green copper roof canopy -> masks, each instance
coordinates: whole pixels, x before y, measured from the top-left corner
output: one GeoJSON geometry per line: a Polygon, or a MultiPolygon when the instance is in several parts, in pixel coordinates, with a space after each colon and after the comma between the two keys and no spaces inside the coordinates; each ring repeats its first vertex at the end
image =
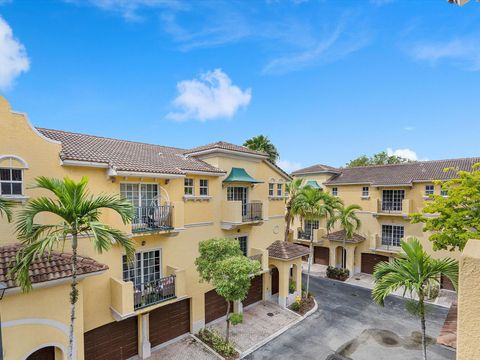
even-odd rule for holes
{"type": "Polygon", "coordinates": [[[308,180],[306,183],[306,185],[308,185],[312,187],[312,188],[319,189],[321,188],[319,184],[318,185],[317,181],[313,180],[308,180]]]}
{"type": "Polygon", "coordinates": [[[239,168],[233,167],[230,173],[227,177],[223,182],[230,182],[228,183],[236,182],[251,183],[253,184],[258,183],[262,183],[262,181],[259,181],[255,179],[248,174],[244,168],[239,168]]]}

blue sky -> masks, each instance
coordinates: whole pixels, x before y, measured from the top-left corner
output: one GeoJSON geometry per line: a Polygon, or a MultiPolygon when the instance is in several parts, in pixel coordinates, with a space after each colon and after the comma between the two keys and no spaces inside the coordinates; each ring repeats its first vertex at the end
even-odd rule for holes
{"type": "Polygon", "coordinates": [[[318,162],[338,166],[357,156],[389,149],[419,159],[479,156],[480,110],[480,4],[472,2],[460,7],[448,4],[446,0],[252,0],[248,1],[98,0],[40,1],[0,0],[0,92],[7,97],[16,110],[28,112],[34,125],[186,148],[220,140],[241,144],[245,139],[258,134],[266,134],[280,150],[282,166],[289,170],[318,162]]]}

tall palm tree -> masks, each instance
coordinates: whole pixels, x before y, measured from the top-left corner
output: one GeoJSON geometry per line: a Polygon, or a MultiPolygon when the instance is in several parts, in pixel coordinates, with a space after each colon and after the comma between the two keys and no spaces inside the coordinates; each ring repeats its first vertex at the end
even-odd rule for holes
{"type": "MultiPolygon", "coordinates": [[[[309,186],[305,186],[300,191],[292,205],[292,209],[293,213],[299,215],[301,219],[310,220],[319,220],[324,217],[333,216],[334,209],[330,207],[330,195],[318,189],[309,186]]],[[[308,261],[307,282],[306,290],[308,295],[309,289],[309,284],[311,265],[313,254],[313,230],[310,233],[310,242],[309,251],[310,253],[308,261]]]]}
{"type": "Polygon", "coordinates": [[[361,222],[356,213],[356,211],[362,210],[361,206],[354,204],[352,204],[345,207],[341,207],[337,209],[336,214],[328,220],[327,224],[327,228],[333,227],[335,223],[339,222],[342,229],[344,230],[345,234],[343,241],[342,263],[342,267],[345,268],[346,266],[346,241],[352,239],[355,232],[361,225],[361,222]]]}
{"type": "MultiPolygon", "coordinates": [[[[285,221],[286,225],[285,232],[284,241],[288,241],[288,237],[290,232],[290,228],[293,221],[295,217],[296,213],[294,212],[293,205],[295,202],[297,197],[304,186],[303,184],[303,179],[297,178],[286,184],[286,192],[288,193],[288,197],[285,205],[286,209],[285,214],[285,221]]],[[[305,185],[306,187],[310,185],[305,185]]]]}
{"type": "Polygon", "coordinates": [[[16,224],[16,231],[19,239],[24,246],[17,255],[15,264],[11,271],[24,293],[32,289],[29,274],[29,268],[34,259],[45,253],[51,252],[54,247],[64,244],[66,240],[70,240],[72,253],[71,262],[72,276],[70,298],[70,325],[68,355],[68,359],[71,360],[73,355],[73,339],[75,312],[75,307],[78,299],[77,280],[77,255],[78,239],[90,238],[95,250],[100,253],[107,251],[114,245],[118,244],[124,248],[129,260],[133,261],[135,250],[132,240],[124,233],[105,224],[100,221],[101,209],[110,209],[118,213],[125,224],[131,221],[133,214],[133,208],[130,202],[111,195],[100,195],[95,197],[89,193],[87,189],[88,179],[84,176],[78,183],[68,178],[61,180],[44,177],[40,177],[35,180],[35,188],[48,190],[53,193],[54,198],[41,197],[29,201],[25,207],[19,214],[16,224]],[[60,222],[49,224],[39,224],[35,222],[39,213],[48,213],[53,214],[60,218],[60,222]]]}
{"type": "Polygon", "coordinates": [[[458,262],[452,259],[447,258],[443,259],[433,259],[427,254],[420,243],[415,237],[407,241],[401,241],[401,247],[404,253],[397,258],[390,262],[381,262],[376,265],[374,271],[373,276],[375,284],[372,292],[372,296],[375,301],[383,306],[386,297],[393,292],[400,288],[404,289],[404,297],[407,291],[412,295],[416,295],[418,299],[412,303],[414,307],[410,306],[410,309],[421,319],[423,359],[427,360],[426,343],[426,333],[425,306],[424,302],[426,294],[432,286],[438,286],[440,276],[443,275],[450,279],[456,288],[458,276],[458,262]]]}
{"type": "Polygon", "coordinates": [[[243,146],[244,146],[252,150],[264,152],[269,155],[269,160],[274,163],[278,160],[279,154],[277,148],[273,145],[268,137],[263,135],[259,135],[249,139],[244,142],[243,146]]]}
{"type": "Polygon", "coordinates": [[[15,203],[11,201],[0,197],[0,217],[6,216],[8,222],[10,222],[12,219],[12,208],[14,207],[15,203]]]}

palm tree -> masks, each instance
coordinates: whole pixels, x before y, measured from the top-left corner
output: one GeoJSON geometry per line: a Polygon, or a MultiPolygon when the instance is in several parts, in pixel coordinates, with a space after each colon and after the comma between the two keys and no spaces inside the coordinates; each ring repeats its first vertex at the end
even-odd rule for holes
{"type": "Polygon", "coordinates": [[[272,163],[276,163],[279,157],[278,149],[273,145],[268,137],[263,135],[259,135],[249,139],[244,142],[243,146],[244,146],[252,150],[263,152],[269,155],[269,159],[272,163]]]}
{"type": "Polygon", "coordinates": [[[78,183],[68,178],[61,180],[44,177],[40,177],[35,180],[34,187],[47,190],[53,193],[54,198],[40,197],[29,201],[25,207],[19,214],[16,224],[16,231],[19,239],[24,246],[17,255],[15,264],[11,271],[24,292],[28,292],[32,288],[29,275],[29,269],[32,261],[43,254],[51,252],[54,247],[64,244],[67,239],[71,241],[72,256],[71,261],[72,276],[70,298],[71,309],[70,314],[70,327],[68,353],[68,359],[72,360],[73,350],[73,339],[75,312],[75,306],[78,300],[77,279],[77,250],[79,237],[83,239],[90,238],[95,250],[100,253],[109,250],[115,243],[125,248],[128,260],[133,261],[135,250],[132,240],[124,233],[105,224],[100,221],[101,209],[110,209],[118,213],[125,224],[131,221],[133,214],[133,208],[130,202],[110,195],[91,196],[87,190],[88,179],[84,176],[78,183]],[[35,224],[36,216],[41,213],[48,213],[53,214],[60,218],[60,222],[49,224],[35,224]]]}
{"type": "Polygon", "coordinates": [[[372,296],[375,301],[383,306],[386,297],[393,292],[401,288],[405,289],[403,295],[408,291],[411,295],[415,294],[419,300],[411,302],[416,306],[410,307],[414,314],[420,316],[421,322],[423,354],[423,359],[427,360],[426,342],[425,304],[424,303],[425,297],[431,287],[439,285],[439,279],[442,274],[450,279],[456,288],[458,276],[458,262],[452,259],[447,258],[443,259],[433,259],[427,254],[420,243],[415,237],[407,241],[401,241],[401,247],[404,253],[392,261],[388,262],[381,262],[376,265],[374,271],[373,276],[375,284],[372,292],[372,296]]]}
{"type": "Polygon", "coordinates": [[[11,201],[0,197],[0,217],[6,216],[8,222],[10,222],[12,219],[12,208],[14,207],[15,203],[11,201]]]}
{"type": "MultiPolygon", "coordinates": [[[[334,209],[330,205],[330,195],[318,189],[313,188],[309,186],[305,186],[300,191],[292,205],[292,209],[293,213],[299,215],[302,220],[319,220],[324,217],[333,216],[334,209]]],[[[307,280],[306,292],[308,297],[311,265],[313,254],[313,231],[311,228],[310,237],[310,242],[309,251],[310,253],[308,261],[307,280]]]]}
{"type": "Polygon", "coordinates": [[[357,210],[362,210],[361,206],[354,204],[343,207],[338,208],[336,214],[328,220],[327,224],[327,228],[333,227],[336,222],[339,222],[342,229],[344,230],[345,234],[343,241],[342,263],[342,267],[345,268],[346,266],[346,241],[352,239],[355,232],[361,225],[361,222],[356,213],[357,210]]]}
{"type": "MultiPolygon", "coordinates": [[[[286,192],[288,193],[288,197],[285,204],[286,208],[285,215],[285,220],[286,224],[284,241],[288,241],[288,237],[290,232],[290,227],[293,221],[296,214],[295,213],[293,208],[293,204],[295,203],[297,197],[304,186],[303,184],[303,179],[296,178],[298,179],[294,179],[286,185],[286,192]]],[[[305,185],[306,187],[310,185],[305,185]]]]}

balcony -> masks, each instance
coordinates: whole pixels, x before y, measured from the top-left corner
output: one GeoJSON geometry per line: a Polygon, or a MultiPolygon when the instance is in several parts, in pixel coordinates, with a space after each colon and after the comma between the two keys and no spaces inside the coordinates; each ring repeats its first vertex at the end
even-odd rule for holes
{"type": "Polygon", "coordinates": [[[173,229],[173,205],[164,205],[162,206],[136,207],[134,217],[132,221],[132,232],[135,233],[169,231],[173,229]]]}
{"type": "Polygon", "coordinates": [[[326,229],[325,228],[313,229],[306,229],[298,228],[296,232],[296,236],[295,241],[300,242],[309,242],[313,239],[313,242],[318,244],[323,242],[323,237],[326,233],[326,229]]]}
{"type": "Polygon", "coordinates": [[[118,321],[133,316],[135,313],[154,306],[158,307],[170,300],[186,297],[186,280],[184,270],[169,266],[167,266],[167,276],[166,276],[155,281],[135,286],[132,282],[128,282],[113,278],[110,279],[111,296],[111,307],[112,316],[118,321]]]}
{"type": "Polygon", "coordinates": [[[243,205],[241,201],[222,201],[222,210],[221,227],[225,230],[231,230],[241,225],[250,224],[256,225],[262,223],[265,217],[265,203],[260,201],[252,202],[243,205]]]}
{"type": "Polygon", "coordinates": [[[411,203],[412,203],[410,199],[404,199],[401,201],[384,201],[379,199],[377,203],[377,215],[381,215],[400,216],[407,217],[411,210],[411,203]]]}
{"type": "Polygon", "coordinates": [[[401,251],[401,247],[399,245],[393,244],[391,239],[382,239],[382,238],[379,234],[375,234],[371,236],[370,241],[370,250],[375,251],[379,251],[391,253],[398,253],[401,251]]]}

